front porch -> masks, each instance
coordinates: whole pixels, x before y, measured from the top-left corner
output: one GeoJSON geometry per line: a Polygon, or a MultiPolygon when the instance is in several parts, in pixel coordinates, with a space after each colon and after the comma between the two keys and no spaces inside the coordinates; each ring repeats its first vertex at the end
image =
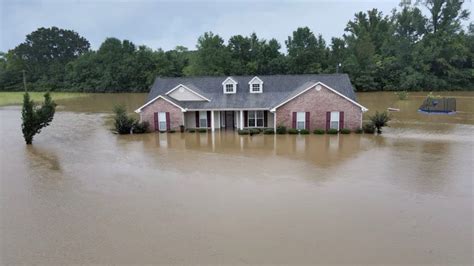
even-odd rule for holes
{"type": "Polygon", "coordinates": [[[275,114],[267,110],[263,110],[195,110],[183,112],[183,123],[186,128],[207,128],[214,132],[216,129],[227,130],[231,130],[249,128],[275,128],[275,114]]]}

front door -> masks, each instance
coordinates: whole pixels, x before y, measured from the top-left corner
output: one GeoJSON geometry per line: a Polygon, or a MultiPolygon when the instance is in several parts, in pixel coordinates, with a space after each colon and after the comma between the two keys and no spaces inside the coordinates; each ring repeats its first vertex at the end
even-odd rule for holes
{"type": "Polygon", "coordinates": [[[225,111],[225,128],[228,129],[234,129],[234,111],[225,111]]]}

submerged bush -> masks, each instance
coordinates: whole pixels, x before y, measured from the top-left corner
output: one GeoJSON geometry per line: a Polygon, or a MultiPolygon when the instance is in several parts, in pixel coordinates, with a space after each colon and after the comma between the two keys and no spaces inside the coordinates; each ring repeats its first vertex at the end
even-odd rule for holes
{"type": "Polygon", "coordinates": [[[329,129],[328,131],[327,129],[327,134],[333,134],[331,135],[338,134],[338,130],[336,129],[329,129]]]}
{"type": "Polygon", "coordinates": [[[354,133],[359,134],[363,133],[363,129],[362,128],[358,128],[354,130],[354,133]]]}
{"type": "Polygon", "coordinates": [[[396,92],[394,93],[398,96],[399,100],[406,100],[408,96],[408,92],[406,91],[398,91],[400,92],[396,92]]]}
{"type": "Polygon", "coordinates": [[[350,129],[349,129],[343,128],[345,129],[341,129],[340,132],[342,134],[350,134],[351,133],[350,129]]]}
{"type": "Polygon", "coordinates": [[[391,119],[390,115],[386,111],[379,113],[377,110],[376,113],[372,116],[369,117],[373,125],[376,129],[378,134],[381,134],[382,132],[381,128],[387,126],[387,124],[391,119]]]}
{"type": "Polygon", "coordinates": [[[301,129],[299,132],[300,134],[305,135],[309,134],[310,132],[309,131],[305,129],[301,129]]]}
{"type": "Polygon", "coordinates": [[[133,126],[132,132],[135,134],[138,134],[145,133],[149,131],[149,123],[145,121],[144,122],[140,122],[136,121],[133,126]]]}
{"type": "Polygon", "coordinates": [[[127,113],[126,112],[125,106],[121,105],[116,105],[113,110],[115,114],[114,121],[115,131],[119,134],[130,134],[133,127],[136,123],[136,120],[132,118],[128,117],[127,113]]]}
{"type": "Polygon", "coordinates": [[[239,129],[238,132],[239,135],[248,135],[250,134],[250,130],[246,129],[239,129]]]}
{"type": "Polygon", "coordinates": [[[188,131],[186,132],[193,133],[196,131],[194,128],[190,128],[186,130],[188,131]]]}
{"type": "Polygon", "coordinates": [[[200,133],[206,133],[207,131],[207,129],[205,128],[199,128],[198,131],[200,133]]]}
{"type": "Polygon", "coordinates": [[[24,139],[27,145],[32,144],[33,136],[41,132],[41,129],[47,126],[52,122],[55,112],[56,104],[51,98],[49,92],[44,95],[44,102],[41,107],[37,108],[26,91],[23,98],[22,117],[22,131],[24,139]]]}
{"type": "Polygon", "coordinates": [[[298,134],[299,133],[297,129],[292,128],[288,130],[288,134],[298,134]]]}
{"type": "Polygon", "coordinates": [[[315,134],[321,135],[325,134],[325,130],[323,129],[316,129],[312,132],[315,134]]]}
{"type": "Polygon", "coordinates": [[[177,131],[173,129],[171,129],[166,132],[170,133],[174,133],[177,131]]]}
{"type": "Polygon", "coordinates": [[[249,130],[248,128],[249,132],[251,135],[256,134],[260,134],[261,132],[261,130],[257,128],[249,128],[249,130]]]}
{"type": "Polygon", "coordinates": [[[263,134],[267,135],[271,135],[275,133],[274,130],[275,129],[268,128],[266,129],[264,129],[263,134]]]}
{"type": "Polygon", "coordinates": [[[374,134],[375,132],[375,126],[371,123],[366,123],[363,125],[363,129],[364,133],[370,134],[374,134]]]}
{"type": "Polygon", "coordinates": [[[287,128],[284,126],[281,125],[277,127],[276,132],[278,134],[286,134],[287,132],[287,128]]]}

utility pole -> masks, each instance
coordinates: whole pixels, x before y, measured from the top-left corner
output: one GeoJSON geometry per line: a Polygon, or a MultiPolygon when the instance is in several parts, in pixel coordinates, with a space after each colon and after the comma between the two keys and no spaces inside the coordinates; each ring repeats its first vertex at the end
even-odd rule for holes
{"type": "Polygon", "coordinates": [[[25,72],[27,71],[23,70],[22,71],[23,75],[23,79],[24,91],[27,92],[26,83],[26,76],[25,72]]]}

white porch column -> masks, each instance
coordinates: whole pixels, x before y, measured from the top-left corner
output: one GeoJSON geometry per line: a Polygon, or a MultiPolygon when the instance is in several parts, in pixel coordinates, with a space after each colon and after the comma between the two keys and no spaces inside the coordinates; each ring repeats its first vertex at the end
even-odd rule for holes
{"type": "Polygon", "coordinates": [[[211,131],[213,132],[215,131],[214,112],[215,111],[211,110],[211,131]]]}
{"type": "Polygon", "coordinates": [[[273,114],[274,118],[274,131],[276,135],[276,130],[277,126],[276,121],[277,121],[276,116],[277,115],[276,110],[273,114]]]}
{"type": "Polygon", "coordinates": [[[243,114],[243,110],[240,110],[240,118],[239,120],[240,124],[239,128],[242,130],[244,127],[244,121],[243,114]]]}

